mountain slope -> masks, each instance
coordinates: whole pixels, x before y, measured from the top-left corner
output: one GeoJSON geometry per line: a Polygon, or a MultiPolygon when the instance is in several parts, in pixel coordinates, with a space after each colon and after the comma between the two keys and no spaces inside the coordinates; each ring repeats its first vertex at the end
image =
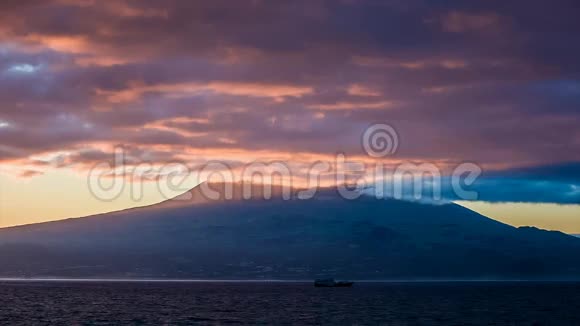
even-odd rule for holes
{"type": "Polygon", "coordinates": [[[275,278],[304,279],[327,275],[352,279],[470,278],[574,278],[580,275],[580,264],[576,260],[580,251],[580,239],[557,232],[551,232],[530,228],[515,228],[495,221],[455,204],[431,205],[393,200],[380,200],[368,197],[351,200],[342,199],[332,190],[328,190],[309,200],[255,199],[242,201],[237,194],[232,201],[201,201],[199,189],[190,191],[192,199],[184,202],[167,202],[152,206],[83,218],[9,228],[0,230],[0,276],[9,277],[29,276],[36,277],[110,277],[227,278],[234,279],[275,278]]]}

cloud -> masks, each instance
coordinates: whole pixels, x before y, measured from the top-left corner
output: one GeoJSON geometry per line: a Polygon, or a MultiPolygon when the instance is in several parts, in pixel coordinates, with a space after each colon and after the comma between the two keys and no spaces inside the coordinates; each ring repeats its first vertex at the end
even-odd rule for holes
{"type": "MultiPolygon", "coordinates": [[[[559,0],[551,5],[550,19],[545,19],[545,6],[535,3],[519,4],[494,1],[479,2],[369,1],[294,1],[281,4],[264,1],[129,1],[51,0],[47,1],[3,1],[0,6],[0,164],[15,166],[45,153],[101,150],[109,155],[113,146],[121,144],[147,152],[159,162],[188,153],[227,160],[233,154],[248,160],[261,158],[295,160],[293,152],[312,159],[342,151],[352,156],[363,155],[360,140],[365,128],[374,123],[390,123],[400,134],[400,149],[392,159],[433,162],[476,161],[487,171],[511,171],[525,189],[540,189],[528,175],[540,176],[551,171],[514,171],[513,167],[563,164],[579,160],[580,132],[577,127],[579,117],[580,46],[576,40],[580,25],[574,11],[575,2],[559,0]]],[[[558,179],[547,180],[562,194],[575,177],[567,172],[558,179]]],[[[482,189],[509,178],[498,172],[482,189]]],[[[71,155],[69,160],[88,163],[89,158],[71,155]]],[[[564,172],[565,166],[552,168],[564,172]]]]}
{"type": "Polygon", "coordinates": [[[109,91],[100,89],[96,89],[96,94],[105,96],[109,102],[116,103],[134,102],[138,100],[147,93],[153,93],[172,98],[189,97],[209,92],[228,95],[258,97],[270,97],[283,102],[285,97],[300,97],[312,93],[312,88],[304,86],[281,85],[246,83],[224,82],[217,82],[201,83],[191,82],[189,83],[147,85],[141,85],[134,83],[123,90],[117,91],[109,91]]]}
{"type": "MultiPolygon", "coordinates": [[[[489,171],[482,176],[476,183],[471,186],[471,190],[478,192],[478,200],[492,202],[519,202],[542,203],[575,204],[580,204],[580,162],[566,162],[547,165],[515,168],[498,171],[489,171]]],[[[448,199],[461,199],[456,196],[450,187],[446,189],[448,199]]]]}
{"type": "Polygon", "coordinates": [[[368,96],[373,97],[382,95],[381,92],[375,90],[371,87],[366,86],[358,84],[353,84],[348,86],[347,92],[349,95],[358,96],[368,96]]]}
{"type": "Polygon", "coordinates": [[[497,14],[492,12],[482,13],[470,13],[457,11],[453,10],[445,15],[442,20],[442,26],[445,31],[455,33],[475,32],[486,33],[495,33],[501,31],[502,18],[497,14]]]}
{"type": "Polygon", "coordinates": [[[342,102],[327,104],[317,104],[309,105],[309,108],[321,110],[344,110],[367,109],[387,109],[396,105],[394,102],[388,101],[364,102],[348,102],[344,101],[346,102],[342,102]]]}
{"type": "Polygon", "coordinates": [[[540,182],[544,181],[553,182],[571,182],[580,184],[580,162],[558,162],[552,164],[536,166],[530,166],[514,168],[500,171],[492,171],[488,173],[490,176],[499,177],[507,177],[531,180],[540,182]]]}
{"type": "Polygon", "coordinates": [[[27,170],[20,173],[19,176],[25,178],[31,178],[36,176],[43,175],[44,173],[39,171],[31,170],[27,170]]]}

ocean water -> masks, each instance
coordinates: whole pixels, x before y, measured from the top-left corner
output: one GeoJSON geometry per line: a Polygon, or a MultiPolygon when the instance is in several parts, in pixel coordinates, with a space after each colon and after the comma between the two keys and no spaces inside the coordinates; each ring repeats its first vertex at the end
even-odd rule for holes
{"type": "Polygon", "coordinates": [[[242,324],[261,325],[445,325],[580,325],[580,283],[485,282],[413,283],[357,283],[351,288],[314,288],[311,283],[179,282],[49,282],[0,282],[0,325],[46,325],[50,324],[73,325],[117,325],[121,324],[180,325],[196,324],[219,325],[242,324]]]}

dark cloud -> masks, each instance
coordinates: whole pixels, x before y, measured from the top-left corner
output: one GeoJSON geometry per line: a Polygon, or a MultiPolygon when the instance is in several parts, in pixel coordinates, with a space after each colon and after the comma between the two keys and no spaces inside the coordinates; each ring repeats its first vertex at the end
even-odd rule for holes
{"type": "MultiPolygon", "coordinates": [[[[580,162],[567,162],[550,165],[534,166],[496,171],[486,171],[472,184],[467,185],[462,184],[463,189],[474,193],[478,196],[474,198],[464,198],[452,185],[450,178],[444,177],[441,186],[443,200],[477,200],[491,202],[518,202],[541,203],[580,204],[580,162]]],[[[410,183],[408,187],[412,190],[410,183]]]]}
{"type": "MultiPolygon", "coordinates": [[[[414,200],[435,203],[443,203],[451,201],[482,201],[496,203],[505,203],[509,202],[526,203],[555,203],[565,205],[576,205],[580,204],[580,183],[571,183],[563,181],[544,181],[540,182],[534,179],[512,178],[480,178],[474,183],[467,186],[463,186],[459,192],[453,186],[448,178],[443,178],[440,187],[435,188],[437,194],[440,190],[440,196],[434,196],[433,185],[427,180],[425,180],[421,189],[420,196],[417,198],[415,194],[415,185],[410,181],[403,183],[402,192],[398,193],[396,198],[410,200],[414,200]],[[464,195],[462,191],[468,191],[468,196],[464,195]]],[[[369,195],[375,195],[374,188],[368,188],[369,195]]],[[[392,189],[393,185],[387,182],[386,189],[392,189]]],[[[392,193],[387,193],[386,197],[393,197],[392,193]]]]}
{"type": "Polygon", "coordinates": [[[564,162],[548,165],[523,167],[500,171],[491,171],[486,174],[495,177],[507,177],[532,180],[537,181],[564,182],[568,182],[580,184],[580,162],[564,162]]]}
{"type": "MultiPolygon", "coordinates": [[[[549,181],[539,182],[532,179],[513,179],[507,178],[493,179],[483,178],[470,187],[478,194],[477,200],[491,202],[518,202],[541,203],[580,204],[580,183],[571,184],[567,182],[549,181]]],[[[450,191],[447,198],[461,200],[462,198],[458,197],[450,191]]]]}

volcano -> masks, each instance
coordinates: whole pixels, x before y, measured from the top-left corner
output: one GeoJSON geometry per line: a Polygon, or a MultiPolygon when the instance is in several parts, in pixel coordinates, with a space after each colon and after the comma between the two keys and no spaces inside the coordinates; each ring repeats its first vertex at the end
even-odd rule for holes
{"type": "Polygon", "coordinates": [[[354,200],[343,199],[335,189],[323,189],[310,199],[300,199],[293,190],[289,200],[282,198],[280,189],[274,189],[272,198],[266,200],[258,189],[248,200],[243,198],[240,185],[236,185],[231,199],[224,198],[224,187],[218,187],[219,199],[208,199],[198,187],[173,200],[150,206],[86,217],[0,229],[0,277],[131,278],[204,279],[311,279],[323,277],[363,280],[400,279],[577,279],[580,274],[580,239],[558,232],[526,227],[517,228],[493,220],[453,203],[437,205],[389,199],[379,199],[364,195],[354,200]]]}

